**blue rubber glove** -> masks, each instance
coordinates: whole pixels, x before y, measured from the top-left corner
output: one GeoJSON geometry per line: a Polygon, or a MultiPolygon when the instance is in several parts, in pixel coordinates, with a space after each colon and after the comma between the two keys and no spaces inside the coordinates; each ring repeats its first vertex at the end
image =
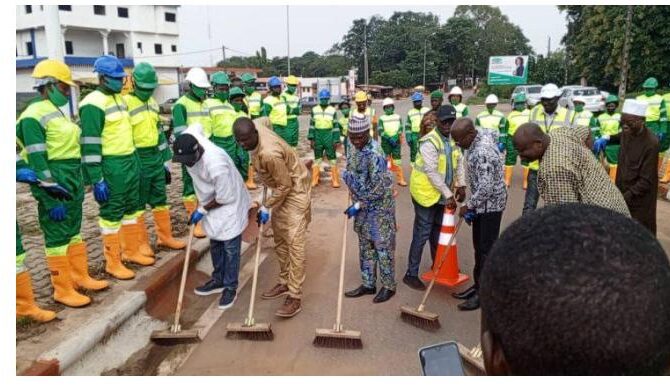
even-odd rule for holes
{"type": "Polygon", "coordinates": [[[593,152],[596,156],[598,155],[602,152],[604,152],[608,142],[608,138],[599,137],[601,138],[596,139],[594,143],[593,144],[593,152]]]}
{"type": "Polygon", "coordinates": [[[205,213],[204,213],[198,209],[196,209],[191,215],[189,221],[189,225],[197,224],[205,215],[205,213]]]}
{"type": "Polygon", "coordinates": [[[256,220],[259,225],[263,224],[264,225],[265,224],[269,221],[270,217],[270,211],[266,208],[267,207],[261,206],[258,211],[256,220]]]}
{"type": "Polygon", "coordinates": [[[52,183],[48,182],[38,181],[38,186],[46,192],[53,198],[61,201],[66,200],[72,200],[73,198],[68,190],[62,186],[56,183],[52,183]]]}
{"type": "Polygon", "coordinates": [[[67,209],[63,204],[57,206],[50,209],[49,210],[49,216],[52,221],[56,222],[60,222],[65,220],[66,219],[67,209]]]}
{"type": "Polygon", "coordinates": [[[497,144],[499,152],[501,152],[501,153],[505,151],[506,147],[505,143],[501,142],[497,142],[499,143],[497,144]]]}
{"type": "Polygon", "coordinates": [[[38,183],[38,179],[35,172],[32,169],[28,168],[21,168],[16,170],[16,181],[30,184],[34,184],[38,183]]]}
{"type": "Polygon", "coordinates": [[[465,221],[468,225],[471,225],[475,218],[476,214],[475,210],[469,209],[463,216],[463,217],[465,221]]]}
{"type": "Polygon", "coordinates": [[[102,179],[94,185],[94,196],[95,200],[99,203],[103,203],[108,201],[110,193],[109,188],[107,182],[103,179],[102,179]]]}
{"type": "Polygon", "coordinates": [[[344,212],[344,214],[346,214],[348,218],[355,217],[359,212],[361,208],[360,204],[361,203],[357,202],[348,207],[344,212]]]}

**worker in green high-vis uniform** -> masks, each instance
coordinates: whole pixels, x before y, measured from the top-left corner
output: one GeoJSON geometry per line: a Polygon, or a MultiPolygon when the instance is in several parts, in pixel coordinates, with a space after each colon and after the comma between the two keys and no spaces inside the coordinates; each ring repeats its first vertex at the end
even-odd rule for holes
{"type": "Polygon", "coordinates": [[[213,88],[213,98],[208,98],[205,102],[211,117],[212,135],[210,140],[216,145],[226,151],[244,180],[247,180],[249,163],[249,158],[247,153],[241,153],[240,148],[235,139],[232,128],[233,122],[240,116],[229,101],[230,93],[230,82],[226,73],[222,72],[217,72],[211,75],[210,82],[213,88]]]}
{"type": "Polygon", "coordinates": [[[105,270],[117,279],[130,279],[136,274],[121,263],[122,259],[145,266],[155,263],[154,258],[143,254],[139,250],[141,230],[138,220],[139,212],[140,163],[134,144],[132,127],[125,98],[120,94],[126,74],[121,63],[115,56],[105,55],[97,59],[94,64],[94,71],[99,75],[99,87],[87,95],[80,103],[80,114],[82,130],[82,157],[84,177],[87,183],[93,186],[94,196],[99,205],[99,224],[103,236],[104,252],[106,263],[105,270]]]}
{"type": "MultiPolygon", "coordinates": [[[[208,138],[211,136],[211,119],[205,101],[208,89],[212,87],[204,70],[198,67],[194,67],[189,70],[185,79],[189,84],[189,91],[177,100],[172,109],[173,131],[176,138],[190,125],[197,123],[201,125],[204,133],[204,136],[208,138]]],[[[185,167],[182,164],[182,180],[183,184],[182,199],[185,208],[190,217],[197,208],[197,200],[191,177],[189,175],[185,167]]],[[[197,223],[193,235],[199,238],[204,238],[206,235],[200,223],[197,223]]]]}
{"type": "MultiPolygon", "coordinates": [[[[231,131],[234,123],[236,120],[243,117],[250,118],[250,116],[247,111],[248,107],[245,103],[246,96],[242,89],[238,87],[234,87],[230,89],[229,99],[234,111],[231,115],[231,118],[227,125],[229,124],[231,131]]],[[[257,189],[257,185],[255,183],[255,172],[248,152],[236,142],[237,149],[237,153],[240,157],[240,160],[247,160],[247,175],[245,184],[248,190],[253,190],[257,189]]]]}
{"type": "Polygon", "coordinates": [[[132,74],[133,92],[126,97],[133,133],[133,140],[140,162],[140,194],[138,223],[141,229],[140,244],[140,252],[146,256],[153,257],[154,253],[150,245],[144,217],[145,208],[148,204],[152,209],[157,236],[157,245],[166,247],[170,249],[182,249],[186,247],[185,243],[176,239],[172,235],[172,230],[166,192],[166,186],[171,183],[170,163],[172,156],[166,137],[160,126],[159,115],[159,107],[156,101],[152,96],[158,85],[158,80],[154,67],[145,62],[136,64],[132,74]]]}
{"type": "Polygon", "coordinates": [[[246,95],[244,102],[247,108],[247,112],[252,120],[262,116],[263,99],[261,94],[257,91],[255,83],[256,79],[252,74],[248,73],[243,73],[240,78],[243,83],[244,91],[246,95]]]}
{"type": "Polygon", "coordinates": [[[323,89],[318,93],[319,100],[319,104],[312,109],[308,134],[308,139],[314,151],[314,163],[312,166],[312,176],[311,187],[319,185],[320,171],[324,153],[329,161],[331,169],[331,180],[333,188],[340,188],[340,177],[337,165],[334,138],[339,141],[340,134],[338,129],[334,126],[336,112],[335,108],[329,105],[330,93],[327,89],[323,89]]]}
{"type": "Polygon", "coordinates": [[[461,88],[455,85],[450,91],[447,97],[451,105],[453,105],[456,110],[457,114],[457,118],[465,117],[469,117],[469,110],[467,105],[462,102],[463,98],[463,92],[461,88]]]}
{"type": "MultiPolygon", "coordinates": [[[[526,108],[526,97],[525,93],[519,93],[514,98],[513,110],[508,115],[505,124],[506,128],[504,132],[508,135],[505,139],[505,149],[506,153],[505,158],[505,166],[504,179],[507,187],[510,187],[513,173],[513,169],[517,162],[518,152],[515,147],[512,139],[519,126],[529,121],[530,110],[526,108]]],[[[528,161],[522,159],[521,162],[524,169],[524,183],[525,183],[528,169],[528,161]]],[[[528,184],[524,184],[524,190],[528,184]]]]}
{"type": "Polygon", "coordinates": [[[387,96],[382,103],[382,107],[384,114],[379,117],[378,124],[378,131],[381,136],[381,146],[389,165],[391,172],[395,172],[398,185],[403,186],[407,186],[402,168],[401,152],[402,134],[401,116],[394,112],[395,108],[393,99],[387,96]]]}
{"type": "Polygon", "coordinates": [[[405,122],[405,138],[407,143],[410,148],[410,160],[413,168],[418,151],[420,135],[420,125],[424,115],[430,111],[428,107],[423,107],[423,94],[420,92],[415,92],[411,97],[411,99],[413,106],[408,112],[405,122]]]}
{"type": "Polygon", "coordinates": [[[268,81],[269,94],[263,100],[263,106],[262,115],[268,117],[275,133],[290,145],[290,137],[287,130],[288,118],[288,106],[285,100],[281,95],[282,87],[280,79],[273,75],[268,81]]]}
{"type": "MultiPolygon", "coordinates": [[[[603,136],[607,138],[617,135],[621,132],[621,114],[616,112],[619,102],[618,96],[611,94],[606,98],[605,106],[606,111],[597,117],[598,125],[598,129],[593,140],[603,137],[603,136]]],[[[609,175],[613,183],[616,181],[616,174],[620,147],[619,143],[607,145],[605,149],[605,157],[609,166],[609,175]]]]}
{"type": "Polygon", "coordinates": [[[302,109],[300,103],[300,99],[296,93],[299,82],[298,78],[292,75],[291,75],[284,79],[287,88],[280,94],[286,103],[288,111],[287,117],[286,134],[287,139],[286,140],[289,145],[295,148],[297,147],[299,139],[299,128],[298,115],[300,115],[302,109]]]}
{"type": "Polygon", "coordinates": [[[348,142],[347,138],[348,132],[348,125],[350,117],[351,105],[349,101],[345,99],[338,106],[340,113],[337,117],[335,125],[334,139],[333,143],[336,144],[340,143],[344,143],[345,158],[348,153],[348,142]]]}
{"type": "Polygon", "coordinates": [[[581,126],[589,128],[593,137],[595,138],[599,132],[599,127],[597,119],[590,110],[585,109],[585,101],[583,96],[575,96],[572,98],[574,111],[573,110],[572,115],[570,121],[570,126],[581,126]]]}
{"type": "Polygon", "coordinates": [[[668,118],[666,102],[662,96],[657,93],[658,83],[657,78],[651,77],[643,83],[644,94],[637,97],[636,100],[644,101],[648,103],[646,115],[646,127],[652,131],[658,138],[660,147],[659,151],[658,170],[661,168],[663,161],[663,156],[670,147],[670,136],[668,133],[668,118]]]}
{"type": "Polygon", "coordinates": [[[69,67],[60,61],[54,60],[44,60],[37,64],[31,76],[36,79],[36,87],[39,97],[32,101],[19,117],[16,123],[16,140],[27,166],[34,171],[39,181],[31,186],[32,193],[38,203],[38,221],[44,235],[46,259],[54,290],[53,299],[70,307],[80,307],[90,303],[90,298],[77,292],[74,288],[83,288],[89,290],[101,290],[108,286],[107,282],[92,279],[89,275],[85,244],[80,234],[82,219],[82,207],[84,199],[84,182],[81,169],[82,158],[80,141],[90,141],[86,134],[82,138],[81,129],[60,109],[68,103],[70,87],[74,85],[69,67]],[[71,195],[71,200],[60,200],[53,197],[48,190],[48,186],[57,186],[66,189],[71,195]]]}

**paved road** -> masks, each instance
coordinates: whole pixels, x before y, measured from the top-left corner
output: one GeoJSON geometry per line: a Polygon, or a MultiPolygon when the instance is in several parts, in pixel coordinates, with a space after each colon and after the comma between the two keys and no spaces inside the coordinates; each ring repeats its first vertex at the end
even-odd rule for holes
{"type": "MultiPolygon", "coordinates": [[[[421,373],[416,351],[421,347],[447,340],[456,340],[469,347],[477,345],[479,337],[479,312],[461,312],[456,309],[457,300],[451,298],[447,288],[437,286],[426,307],[440,314],[442,328],[436,332],[427,332],[408,325],[400,320],[398,306],[405,304],[415,304],[420,301],[421,293],[408,288],[400,281],[406,269],[413,217],[410,196],[407,188],[399,188],[396,213],[400,228],[397,238],[396,269],[399,284],[396,296],[384,304],[372,304],[371,296],[355,299],[344,299],[343,322],[346,328],[362,331],[363,349],[355,351],[317,348],[312,345],[315,328],[329,328],[334,323],[341,237],[342,211],[346,205],[346,188],[332,189],[322,177],[322,184],[313,191],[313,221],[308,231],[307,274],[303,311],[291,320],[275,318],[273,314],[283,300],[268,301],[258,300],[255,318],[259,321],[271,321],[276,340],[269,342],[258,342],[229,340],[225,338],[227,322],[244,320],[248,303],[250,284],[241,291],[234,307],[225,312],[206,338],[176,373],[180,375],[416,375],[421,373]]],[[[524,193],[521,189],[521,166],[515,169],[512,187],[509,192],[509,202],[503,218],[503,229],[520,216],[524,193]]],[[[350,225],[348,234],[345,289],[357,286],[360,282],[357,254],[357,239],[350,225]]],[[[473,254],[470,227],[464,226],[458,237],[458,252],[461,270],[470,274],[473,266],[473,254]]],[[[659,237],[667,252],[670,248],[670,222],[666,217],[670,211],[670,202],[659,201],[659,237]]],[[[259,291],[273,286],[279,269],[273,255],[260,269],[259,291]]],[[[430,255],[425,250],[421,272],[430,268],[430,255]]],[[[404,115],[409,107],[408,101],[398,103],[400,113],[404,115]]],[[[409,151],[403,148],[403,159],[407,163],[409,151]]],[[[405,172],[409,174],[409,167],[405,163],[405,172]]]]}

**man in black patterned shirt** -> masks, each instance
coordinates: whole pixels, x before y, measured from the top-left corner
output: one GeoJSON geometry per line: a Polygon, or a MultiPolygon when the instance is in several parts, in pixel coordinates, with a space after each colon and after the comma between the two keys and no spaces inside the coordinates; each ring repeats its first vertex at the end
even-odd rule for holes
{"type": "Polygon", "coordinates": [[[474,294],[466,301],[458,305],[459,309],[465,311],[479,309],[479,277],[488,253],[499,236],[502,214],[505,208],[507,199],[507,192],[504,180],[503,159],[498,149],[497,142],[499,135],[497,131],[475,127],[472,121],[468,118],[459,118],[452,126],[451,135],[457,146],[461,147],[465,152],[465,159],[467,166],[467,174],[470,185],[471,195],[468,201],[460,210],[460,215],[468,224],[472,224],[473,242],[475,255],[474,280],[474,294]]]}

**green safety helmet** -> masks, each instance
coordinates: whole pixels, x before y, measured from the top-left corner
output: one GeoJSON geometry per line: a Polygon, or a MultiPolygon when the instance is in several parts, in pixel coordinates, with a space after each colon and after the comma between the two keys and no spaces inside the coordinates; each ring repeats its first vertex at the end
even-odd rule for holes
{"type": "Polygon", "coordinates": [[[439,99],[443,98],[444,93],[440,90],[434,90],[436,91],[432,91],[430,96],[432,100],[434,98],[439,99]]]}
{"type": "Polygon", "coordinates": [[[609,94],[607,97],[605,102],[606,104],[611,103],[617,103],[618,105],[619,101],[618,96],[614,94],[609,94]]]}
{"type": "Polygon", "coordinates": [[[133,70],[132,75],[134,81],[136,86],[143,89],[155,89],[158,85],[158,81],[157,76],[155,70],[151,64],[145,62],[141,62],[136,65],[133,70]]]}
{"type": "Polygon", "coordinates": [[[643,85],[643,88],[657,88],[658,86],[658,82],[656,78],[652,77],[651,77],[647,79],[646,79],[643,85]]]}
{"type": "Polygon", "coordinates": [[[245,73],[241,75],[240,78],[244,83],[249,83],[255,81],[256,78],[253,75],[249,73],[245,73]]]}
{"type": "Polygon", "coordinates": [[[514,103],[525,103],[526,101],[526,94],[522,92],[522,93],[517,94],[514,98],[514,103]]]}
{"type": "Polygon", "coordinates": [[[230,80],[228,76],[225,72],[220,71],[213,73],[210,78],[210,80],[211,84],[216,85],[228,85],[230,84],[230,80]]]}
{"type": "Polygon", "coordinates": [[[230,99],[237,96],[245,96],[245,94],[240,87],[234,87],[230,89],[229,93],[230,99]]]}

